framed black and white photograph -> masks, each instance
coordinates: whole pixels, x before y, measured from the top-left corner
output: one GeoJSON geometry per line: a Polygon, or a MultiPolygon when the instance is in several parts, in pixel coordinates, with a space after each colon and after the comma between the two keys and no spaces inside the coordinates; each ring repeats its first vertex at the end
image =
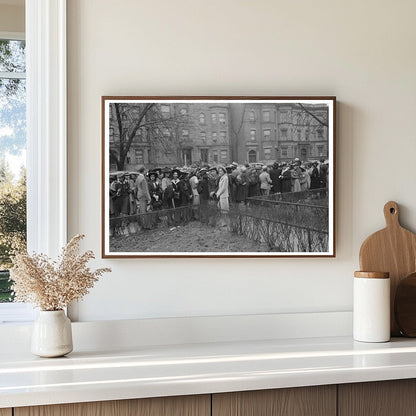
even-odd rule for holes
{"type": "Polygon", "coordinates": [[[102,97],[102,256],[108,258],[119,257],[335,257],[335,97],[107,97],[102,97]]]}

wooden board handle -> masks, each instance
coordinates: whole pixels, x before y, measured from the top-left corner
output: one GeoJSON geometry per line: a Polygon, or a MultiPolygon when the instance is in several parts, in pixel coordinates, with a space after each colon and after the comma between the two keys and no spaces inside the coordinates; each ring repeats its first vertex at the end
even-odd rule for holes
{"type": "Polygon", "coordinates": [[[398,204],[394,201],[390,201],[385,204],[384,209],[384,214],[387,228],[388,227],[396,227],[400,226],[399,219],[399,208],[398,204]]]}

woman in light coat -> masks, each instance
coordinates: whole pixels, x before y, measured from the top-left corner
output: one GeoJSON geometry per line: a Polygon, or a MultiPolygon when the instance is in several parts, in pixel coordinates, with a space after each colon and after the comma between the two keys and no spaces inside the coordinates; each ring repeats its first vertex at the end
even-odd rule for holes
{"type": "Polygon", "coordinates": [[[229,210],[229,183],[228,176],[226,172],[225,168],[221,167],[218,170],[219,175],[220,179],[219,180],[218,189],[216,192],[216,196],[218,199],[218,207],[219,207],[221,211],[225,211],[228,212],[229,210]]]}

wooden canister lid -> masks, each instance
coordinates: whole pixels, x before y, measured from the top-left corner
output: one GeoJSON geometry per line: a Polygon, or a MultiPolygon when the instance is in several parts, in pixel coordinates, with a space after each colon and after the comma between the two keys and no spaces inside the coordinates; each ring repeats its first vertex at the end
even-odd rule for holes
{"type": "Polygon", "coordinates": [[[354,277],[359,278],[380,278],[384,279],[389,278],[389,272],[371,271],[372,272],[364,271],[355,271],[354,273],[354,277]]]}

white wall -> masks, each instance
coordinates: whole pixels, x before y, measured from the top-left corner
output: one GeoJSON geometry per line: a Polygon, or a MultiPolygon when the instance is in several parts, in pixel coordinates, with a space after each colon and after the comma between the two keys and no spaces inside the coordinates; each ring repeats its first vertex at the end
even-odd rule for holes
{"type": "Polygon", "coordinates": [[[361,242],[370,233],[384,226],[382,207],[390,198],[402,205],[402,223],[416,231],[416,127],[416,26],[414,22],[416,4],[413,0],[393,2],[385,0],[318,0],[278,1],[258,0],[162,0],[157,2],[130,0],[69,0],[68,5],[68,37],[69,215],[69,236],[81,232],[86,234],[84,248],[91,248],[100,257],[101,228],[100,217],[101,110],[99,97],[106,95],[335,95],[338,99],[337,124],[337,255],[335,259],[140,259],[98,260],[93,264],[113,267],[113,273],[104,277],[72,314],[81,321],[90,320],[180,316],[352,310],[352,273],[358,266],[358,253],[361,242]]]}

